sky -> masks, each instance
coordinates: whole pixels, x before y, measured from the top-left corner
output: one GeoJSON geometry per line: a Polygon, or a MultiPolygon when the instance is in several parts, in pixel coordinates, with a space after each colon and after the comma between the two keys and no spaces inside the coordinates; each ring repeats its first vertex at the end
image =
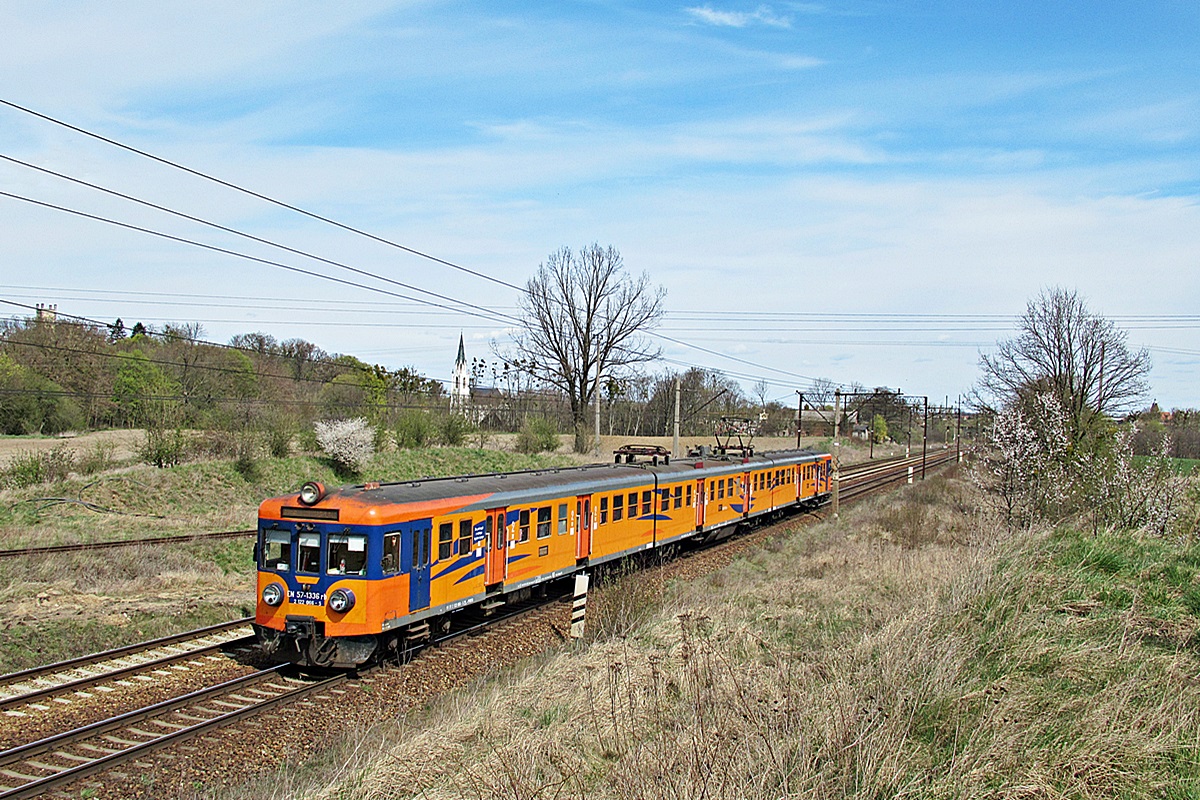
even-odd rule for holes
{"type": "Polygon", "coordinates": [[[461,333],[469,357],[490,359],[509,342],[522,286],[560,246],[613,245],[632,274],[644,273],[666,292],[656,372],[698,366],[723,372],[787,405],[816,378],[953,401],[976,384],[980,354],[1011,335],[1028,302],[1052,286],[1074,290],[1152,356],[1148,398],[1165,407],[1200,407],[1200,5],[1193,2],[709,2],[312,2],[98,3],[7,0],[0,10],[0,99],[195,171],[189,173],[4,104],[0,109],[0,193],[0,233],[0,315],[23,315],[37,302],[102,322],[199,323],[211,342],[255,330],[449,381],[461,333]],[[40,167],[318,257],[286,252],[27,167],[40,167]],[[65,208],[223,249],[208,249],[68,213],[65,208]],[[211,176],[347,227],[342,228],[200,177],[211,176]]]}

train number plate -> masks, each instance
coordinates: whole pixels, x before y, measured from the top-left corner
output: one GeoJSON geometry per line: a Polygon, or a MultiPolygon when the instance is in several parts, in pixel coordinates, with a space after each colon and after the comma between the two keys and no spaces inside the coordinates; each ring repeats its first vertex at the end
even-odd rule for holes
{"type": "Polygon", "coordinates": [[[324,594],[320,592],[307,591],[289,590],[289,602],[293,604],[321,606],[324,605],[325,599],[324,594]]]}

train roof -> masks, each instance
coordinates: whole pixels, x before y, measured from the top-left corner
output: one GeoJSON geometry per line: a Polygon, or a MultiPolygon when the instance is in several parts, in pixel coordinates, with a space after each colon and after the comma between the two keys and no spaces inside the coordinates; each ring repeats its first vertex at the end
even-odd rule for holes
{"type": "MultiPolygon", "coordinates": [[[[329,491],[316,507],[325,506],[334,501],[349,501],[355,505],[444,507],[450,500],[461,512],[536,503],[540,500],[626,489],[654,483],[654,475],[658,475],[658,483],[671,485],[689,480],[741,473],[748,468],[768,468],[819,460],[825,455],[811,450],[785,450],[764,453],[744,458],[679,458],[668,464],[601,464],[512,472],[348,485],[329,491]]],[[[295,494],[264,501],[262,511],[294,502],[295,494]]]]}

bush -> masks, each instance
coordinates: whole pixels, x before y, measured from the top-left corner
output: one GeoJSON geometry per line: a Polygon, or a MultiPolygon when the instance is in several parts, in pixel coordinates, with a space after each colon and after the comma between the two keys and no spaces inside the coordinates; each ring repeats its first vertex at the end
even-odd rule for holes
{"type": "Polygon", "coordinates": [[[281,415],[272,415],[265,420],[264,427],[265,444],[270,455],[275,458],[287,458],[290,454],[292,441],[297,432],[297,425],[294,419],[281,415]]]}
{"type": "Polygon", "coordinates": [[[433,425],[428,415],[422,411],[410,411],[403,413],[398,419],[395,430],[395,436],[397,447],[403,449],[414,449],[423,447],[427,445],[432,435],[433,425]]]}
{"type": "Polygon", "coordinates": [[[100,441],[94,441],[87,451],[77,456],[75,471],[80,474],[88,475],[108,470],[116,466],[115,445],[110,442],[100,441]]]}
{"type": "Polygon", "coordinates": [[[518,452],[529,454],[551,452],[557,449],[559,445],[559,435],[553,423],[543,418],[535,418],[527,420],[517,436],[515,445],[518,452]]]}
{"type": "Polygon", "coordinates": [[[0,474],[0,483],[7,487],[18,488],[65,479],[75,468],[75,458],[72,452],[63,444],[51,450],[40,452],[28,451],[17,454],[0,474]]]}
{"type": "Polygon", "coordinates": [[[472,425],[464,416],[457,414],[450,414],[440,419],[438,427],[439,440],[442,445],[457,447],[464,444],[467,436],[472,430],[472,425]]]}
{"type": "Polygon", "coordinates": [[[184,460],[187,448],[187,442],[182,430],[177,428],[171,429],[151,427],[145,430],[145,439],[139,450],[139,456],[145,463],[161,468],[176,466],[184,460]]]}
{"type": "Polygon", "coordinates": [[[360,418],[319,421],[313,426],[316,438],[322,449],[336,465],[352,473],[357,473],[374,454],[374,445],[375,431],[365,418],[360,418]]]}

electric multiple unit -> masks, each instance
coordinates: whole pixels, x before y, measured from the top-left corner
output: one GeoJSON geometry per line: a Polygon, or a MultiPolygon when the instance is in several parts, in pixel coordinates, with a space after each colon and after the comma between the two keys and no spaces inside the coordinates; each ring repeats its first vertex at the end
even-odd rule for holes
{"type": "Polygon", "coordinates": [[[281,659],[312,666],[352,667],[449,627],[455,614],[469,608],[493,609],[590,567],[677,543],[706,541],[733,533],[736,527],[801,506],[818,504],[830,490],[831,456],[797,449],[734,459],[694,459],[659,465],[619,464],[350,486],[327,492],[320,484],[307,483],[299,493],[264,500],[259,511],[256,629],[265,648],[281,659]]]}

